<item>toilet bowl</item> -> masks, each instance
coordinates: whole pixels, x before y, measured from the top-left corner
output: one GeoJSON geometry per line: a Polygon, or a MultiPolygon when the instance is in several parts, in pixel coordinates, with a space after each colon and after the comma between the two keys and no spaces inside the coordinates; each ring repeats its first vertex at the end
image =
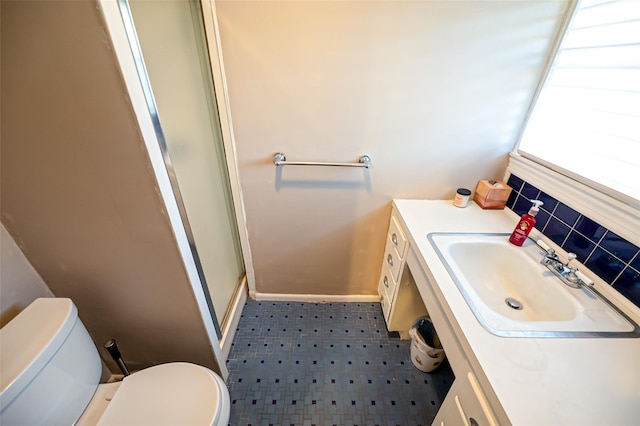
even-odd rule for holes
{"type": "Polygon", "coordinates": [[[222,379],[210,369],[193,364],[180,362],[163,364],[145,369],[128,376],[121,382],[99,385],[102,366],[97,350],[84,326],[78,317],[77,309],[70,299],[58,298],[42,298],[36,300],[0,330],[0,363],[2,370],[0,377],[0,425],[99,424],[104,425],[226,425],[229,419],[230,407],[228,390],[222,379]]]}

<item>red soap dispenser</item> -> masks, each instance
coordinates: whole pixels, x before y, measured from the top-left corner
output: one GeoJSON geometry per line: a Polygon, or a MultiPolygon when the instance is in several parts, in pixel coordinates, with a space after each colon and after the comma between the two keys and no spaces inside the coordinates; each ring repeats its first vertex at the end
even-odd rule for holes
{"type": "Polygon", "coordinates": [[[532,202],[532,206],[527,214],[523,214],[515,229],[509,239],[509,242],[517,246],[522,246],[527,237],[531,230],[535,225],[536,221],[535,217],[539,210],[539,208],[544,202],[537,200],[529,200],[532,202]]]}

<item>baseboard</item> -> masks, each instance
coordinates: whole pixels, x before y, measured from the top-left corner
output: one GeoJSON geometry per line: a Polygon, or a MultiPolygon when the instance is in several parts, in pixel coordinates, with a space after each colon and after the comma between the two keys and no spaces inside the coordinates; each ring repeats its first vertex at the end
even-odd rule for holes
{"type": "Polygon", "coordinates": [[[253,299],[260,301],[288,301],[299,302],[320,303],[343,302],[379,302],[381,298],[377,295],[327,295],[305,294],[291,294],[269,293],[262,293],[256,292],[251,294],[253,299]]]}
{"type": "Polygon", "coordinates": [[[229,312],[229,317],[222,332],[222,338],[220,339],[220,343],[223,360],[222,359],[223,364],[227,360],[235,334],[247,297],[247,282],[246,275],[240,284],[233,300],[231,308],[229,312]]]}

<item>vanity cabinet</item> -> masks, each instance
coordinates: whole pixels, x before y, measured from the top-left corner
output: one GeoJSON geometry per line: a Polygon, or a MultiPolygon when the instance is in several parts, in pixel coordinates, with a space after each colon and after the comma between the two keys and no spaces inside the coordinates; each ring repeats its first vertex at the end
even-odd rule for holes
{"type": "MultiPolygon", "coordinates": [[[[640,393],[639,378],[640,338],[577,338],[501,337],[487,331],[479,322],[428,236],[433,233],[484,234],[509,234],[519,217],[511,211],[483,210],[473,202],[466,208],[455,207],[450,200],[393,200],[392,221],[385,239],[401,236],[406,242],[404,246],[396,249],[399,269],[393,274],[390,269],[381,268],[381,281],[387,270],[387,281],[391,290],[382,284],[381,289],[386,298],[385,319],[390,330],[407,332],[418,315],[407,314],[420,302],[423,312],[428,311],[456,379],[437,414],[435,425],[571,425],[599,426],[605,424],[638,426],[640,393]]],[[[629,315],[640,322],[640,310],[623,300],[611,286],[601,281],[594,284],[629,315]]]]}
{"type": "Polygon", "coordinates": [[[481,367],[467,356],[467,352],[471,351],[458,336],[462,331],[457,329],[454,321],[450,321],[451,313],[448,306],[441,304],[428,269],[420,262],[417,252],[411,245],[411,239],[398,212],[394,206],[386,239],[385,251],[378,288],[385,320],[389,331],[396,331],[400,333],[401,338],[410,338],[408,332],[416,319],[422,316],[428,316],[434,325],[456,378],[437,415],[433,425],[467,425],[476,426],[510,424],[495,397],[489,398],[483,388],[487,388],[488,384],[481,385],[476,371],[481,371],[481,367]],[[501,413],[499,422],[495,413],[501,413]]]}
{"type": "Polygon", "coordinates": [[[457,377],[453,384],[432,425],[443,426],[459,425],[474,426],[497,425],[492,413],[491,409],[480,387],[474,374],[469,371],[465,376],[457,377]]]}
{"type": "Polygon", "coordinates": [[[409,246],[407,237],[394,210],[391,217],[387,236],[384,256],[380,276],[378,290],[384,317],[389,331],[397,331],[402,339],[410,339],[408,331],[416,320],[423,316],[427,316],[427,311],[412,278],[411,273],[406,266],[406,260],[409,246]]]}

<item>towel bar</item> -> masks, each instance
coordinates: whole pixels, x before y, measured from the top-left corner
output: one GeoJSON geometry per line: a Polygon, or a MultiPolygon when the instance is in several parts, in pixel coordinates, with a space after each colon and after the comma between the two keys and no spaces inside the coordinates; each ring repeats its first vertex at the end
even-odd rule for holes
{"type": "Polygon", "coordinates": [[[287,161],[285,153],[276,153],[273,157],[274,166],[289,165],[318,166],[329,166],[352,167],[360,167],[369,168],[371,165],[371,158],[367,155],[363,155],[359,157],[357,163],[335,162],[313,162],[291,161],[287,161]]]}

